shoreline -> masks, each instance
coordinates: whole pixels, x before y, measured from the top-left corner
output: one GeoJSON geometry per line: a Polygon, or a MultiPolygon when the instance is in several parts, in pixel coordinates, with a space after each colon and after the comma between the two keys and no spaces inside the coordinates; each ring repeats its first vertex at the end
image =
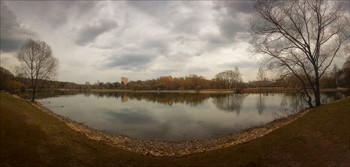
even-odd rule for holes
{"type": "MultiPolygon", "coordinates": [[[[118,89],[42,89],[37,92],[44,91],[78,91],[85,92],[102,93],[106,92],[133,93],[172,93],[187,94],[185,93],[192,94],[230,94],[249,93],[253,94],[258,93],[294,93],[303,92],[299,89],[289,88],[281,88],[268,87],[264,88],[255,88],[233,89],[211,89],[189,90],[140,90],[118,89]]],[[[334,92],[350,92],[350,88],[324,88],[319,90],[321,93],[334,92]]],[[[26,92],[31,92],[32,90],[27,88],[26,92]]],[[[312,89],[308,89],[308,92],[312,93],[312,89]]]]}
{"type": "MultiPolygon", "coordinates": [[[[60,121],[64,123],[70,128],[84,135],[90,139],[106,144],[119,149],[131,151],[145,155],[162,156],[183,156],[191,154],[215,150],[229,147],[255,139],[266,135],[292,122],[308,113],[310,109],[305,109],[287,117],[277,119],[273,121],[260,126],[257,126],[246,129],[227,135],[216,138],[200,140],[184,141],[157,141],[138,139],[117,135],[111,134],[91,128],[85,125],[54,113],[54,112],[38,103],[33,103],[29,101],[30,103],[41,111],[46,113],[56,118],[60,121]]],[[[19,98],[17,95],[13,95],[14,97],[19,98]]],[[[21,99],[27,101],[29,100],[21,99]]]]}
{"type": "MultiPolygon", "coordinates": [[[[222,94],[243,93],[296,93],[301,91],[300,89],[288,88],[245,88],[243,89],[210,89],[190,90],[159,90],[161,91],[153,90],[138,90],[118,89],[84,89],[85,91],[94,92],[123,92],[142,93],[187,93],[194,94],[198,93],[203,94],[222,94]]],[[[324,89],[320,89],[320,92],[350,92],[350,89],[346,88],[328,88],[324,89]]],[[[312,89],[308,89],[309,92],[312,92],[312,89]]],[[[68,90],[66,89],[58,89],[61,90],[68,90]]]]}

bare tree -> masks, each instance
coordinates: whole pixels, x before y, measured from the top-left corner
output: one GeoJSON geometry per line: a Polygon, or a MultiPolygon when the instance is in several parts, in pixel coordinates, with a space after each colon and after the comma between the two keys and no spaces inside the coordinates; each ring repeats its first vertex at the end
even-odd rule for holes
{"type": "Polygon", "coordinates": [[[258,80],[260,85],[258,86],[262,87],[263,84],[261,84],[267,80],[265,71],[264,70],[262,67],[260,67],[257,74],[256,79],[257,77],[257,82],[258,80]]]}
{"type": "Polygon", "coordinates": [[[43,41],[35,41],[29,38],[27,42],[16,55],[20,65],[17,69],[19,74],[21,74],[27,78],[30,79],[33,92],[32,93],[32,101],[34,101],[37,87],[40,83],[40,81],[45,80],[49,80],[56,75],[57,70],[58,66],[58,60],[53,57],[51,47],[43,41]]]}
{"type": "Polygon", "coordinates": [[[242,80],[240,72],[238,68],[239,67],[235,67],[235,70],[228,70],[221,72],[217,74],[216,74],[215,78],[225,83],[225,88],[233,88],[233,87],[238,85],[238,83],[242,82],[242,80]]]}
{"type": "Polygon", "coordinates": [[[251,41],[256,52],[265,56],[264,61],[270,69],[277,69],[280,75],[289,76],[294,75],[302,85],[302,89],[306,95],[305,99],[308,103],[310,107],[313,107],[313,99],[306,89],[311,89],[314,94],[314,102],[317,107],[321,105],[319,84],[320,79],[331,64],[344,42],[349,38],[349,17],[343,13],[341,2],[337,1],[311,0],[292,0],[288,1],[282,0],[258,0],[255,4],[256,14],[256,18],[251,24],[251,32],[253,37],[251,41]]]}

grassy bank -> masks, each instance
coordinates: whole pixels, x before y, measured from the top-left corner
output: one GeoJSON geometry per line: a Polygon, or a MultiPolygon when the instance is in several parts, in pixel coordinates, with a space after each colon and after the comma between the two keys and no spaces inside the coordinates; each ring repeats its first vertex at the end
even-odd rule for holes
{"type": "Polygon", "coordinates": [[[314,108],[303,117],[263,137],[236,146],[223,149],[180,157],[157,157],[139,154],[117,149],[96,141],[87,139],[84,135],[72,130],[65,124],[59,121],[55,118],[39,110],[28,102],[21,99],[17,99],[6,93],[1,92],[1,141],[0,166],[350,166],[350,98],[334,103],[322,106],[318,108],[314,108]]]}

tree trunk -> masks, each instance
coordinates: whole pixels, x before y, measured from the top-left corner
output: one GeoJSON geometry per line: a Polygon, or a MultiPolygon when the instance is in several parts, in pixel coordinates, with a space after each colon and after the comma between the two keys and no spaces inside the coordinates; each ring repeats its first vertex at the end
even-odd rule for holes
{"type": "Polygon", "coordinates": [[[321,105],[320,96],[319,80],[319,77],[316,77],[316,81],[315,86],[316,86],[315,90],[314,94],[315,92],[315,97],[316,107],[321,105]]]}
{"type": "Polygon", "coordinates": [[[30,101],[34,102],[35,100],[36,89],[37,88],[33,87],[32,98],[32,100],[30,101]]]}
{"type": "Polygon", "coordinates": [[[308,93],[306,88],[304,86],[304,92],[307,97],[307,99],[304,98],[304,100],[308,103],[309,107],[309,108],[313,108],[314,107],[312,103],[312,99],[310,95],[308,93]]]}

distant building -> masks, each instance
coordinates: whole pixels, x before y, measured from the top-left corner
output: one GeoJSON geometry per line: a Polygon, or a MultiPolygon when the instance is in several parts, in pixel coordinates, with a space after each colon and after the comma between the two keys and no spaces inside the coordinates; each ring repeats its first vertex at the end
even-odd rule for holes
{"type": "Polygon", "coordinates": [[[160,76],[160,80],[163,81],[167,81],[172,79],[173,78],[169,75],[170,76],[160,76]]]}
{"type": "Polygon", "coordinates": [[[90,82],[85,82],[85,85],[90,85],[90,82]]]}
{"type": "Polygon", "coordinates": [[[121,77],[121,84],[122,82],[125,86],[128,82],[128,78],[124,77],[121,77]]]}

